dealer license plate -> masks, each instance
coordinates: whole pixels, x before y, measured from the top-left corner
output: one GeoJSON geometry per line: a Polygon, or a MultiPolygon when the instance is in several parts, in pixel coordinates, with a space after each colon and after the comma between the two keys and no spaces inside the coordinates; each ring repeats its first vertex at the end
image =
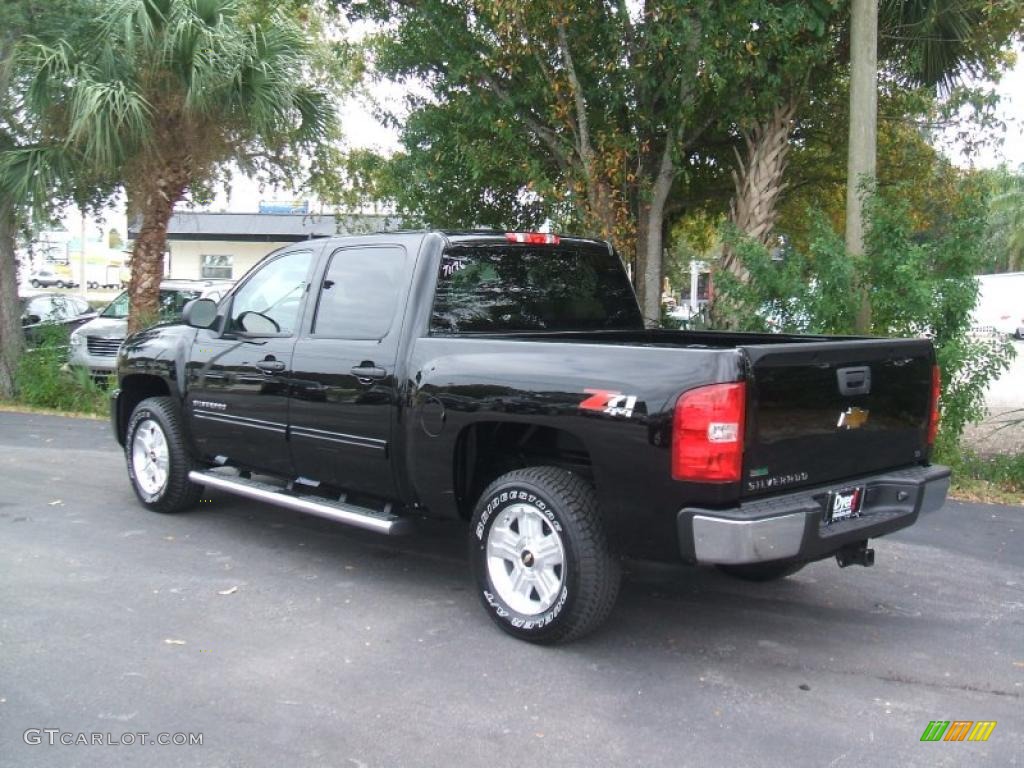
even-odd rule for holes
{"type": "Polygon", "coordinates": [[[833,523],[856,517],[860,515],[863,502],[864,487],[855,487],[832,492],[829,494],[826,513],[826,523],[833,523]]]}

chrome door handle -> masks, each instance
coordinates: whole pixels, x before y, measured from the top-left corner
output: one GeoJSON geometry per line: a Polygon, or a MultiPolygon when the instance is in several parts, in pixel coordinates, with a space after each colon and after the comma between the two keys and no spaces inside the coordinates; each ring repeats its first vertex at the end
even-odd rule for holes
{"type": "Polygon", "coordinates": [[[370,384],[375,380],[379,380],[385,378],[387,374],[385,369],[370,365],[360,365],[351,368],[351,372],[362,384],[370,384]]]}
{"type": "Polygon", "coordinates": [[[271,359],[267,359],[255,362],[255,366],[266,373],[277,372],[284,371],[285,365],[283,362],[271,359]]]}

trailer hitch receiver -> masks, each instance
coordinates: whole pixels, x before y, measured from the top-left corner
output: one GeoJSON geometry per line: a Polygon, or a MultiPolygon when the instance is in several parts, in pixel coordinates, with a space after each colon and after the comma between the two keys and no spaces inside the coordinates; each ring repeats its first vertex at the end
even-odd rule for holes
{"type": "Polygon", "coordinates": [[[839,567],[844,568],[853,565],[860,565],[866,567],[873,566],[875,553],[873,549],[867,547],[867,541],[865,540],[844,547],[835,553],[836,559],[839,567]]]}

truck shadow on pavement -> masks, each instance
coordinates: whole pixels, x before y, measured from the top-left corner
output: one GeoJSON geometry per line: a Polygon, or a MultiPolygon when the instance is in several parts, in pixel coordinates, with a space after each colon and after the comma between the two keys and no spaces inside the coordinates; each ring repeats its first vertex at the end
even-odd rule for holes
{"type": "MultiPolygon", "coordinates": [[[[765,585],[738,581],[711,568],[635,561],[623,563],[623,581],[618,604],[607,626],[574,647],[599,647],[625,641],[633,645],[673,646],[685,638],[703,648],[731,648],[738,637],[756,634],[764,649],[816,643],[835,631],[837,625],[877,635],[878,625],[919,615],[913,608],[894,606],[890,587],[876,593],[855,584],[863,569],[853,568],[840,572],[832,559],[810,565],[797,576],[765,585]]],[[[438,600],[460,592],[459,603],[466,619],[486,631],[494,630],[478,603],[469,572],[466,523],[456,521],[419,521],[415,535],[390,538],[213,491],[206,494],[200,508],[186,515],[191,537],[202,535],[202,527],[215,528],[249,552],[269,547],[281,567],[314,568],[323,579],[367,579],[366,587],[386,589],[390,595],[431,593],[438,600]]],[[[874,580],[882,588],[883,579],[874,580]]]]}

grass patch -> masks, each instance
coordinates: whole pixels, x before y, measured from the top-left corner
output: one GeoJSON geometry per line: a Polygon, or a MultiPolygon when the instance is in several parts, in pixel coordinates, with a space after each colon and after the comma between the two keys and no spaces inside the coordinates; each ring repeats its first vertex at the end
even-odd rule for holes
{"type": "Polygon", "coordinates": [[[67,411],[49,408],[26,405],[14,400],[0,399],[0,412],[27,414],[34,414],[75,418],[80,418],[96,420],[104,420],[109,417],[109,409],[104,414],[96,413],[89,413],[77,411],[67,411]]]}
{"type": "Polygon", "coordinates": [[[1024,454],[981,456],[964,448],[952,455],[942,455],[936,460],[951,466],[953,474],[950,496],[961,500],[1024,505],[1024,454]]]}
{"type": "Polygon", "coordinates": [[[50,410],[65,413],[81,413],[101,416],[108,413],[108,385],[95,382],[89,371],[78,368],[70,369],[66,366],[69,335],[67,329],[58,325],[41,327],[33,342],[34,346],[22,356],[16,375],[17,405],[50,410]]]}

